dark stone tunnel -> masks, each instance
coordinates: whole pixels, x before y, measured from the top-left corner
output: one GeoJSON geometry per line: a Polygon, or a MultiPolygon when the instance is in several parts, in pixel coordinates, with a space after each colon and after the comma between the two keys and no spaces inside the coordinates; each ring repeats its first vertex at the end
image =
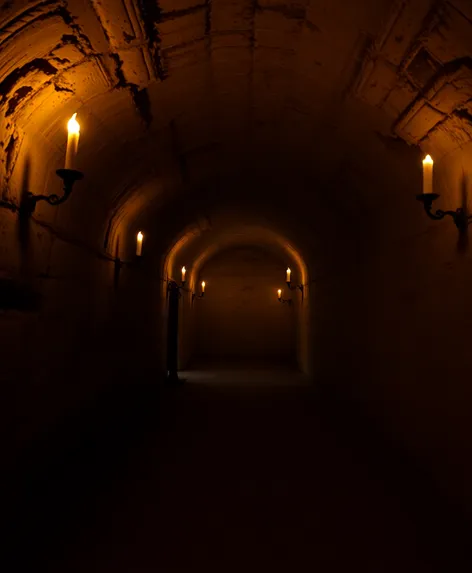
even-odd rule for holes
{"type": "Polygon", "coordinates": [[[18,570],[42,565],[48,571],[95,572],[290,570],[459,571],[470,558],[472,447],[469,327],[472,323],[472,258],[467,235],[472,169],[472,3],[468,0],[205,0],[13,0],[0,4],[0,288],[1,408],[8,549],[18,570]],[[433,157],[430,218],[426,212],[426,155],[433,157]],[[67,132],[72,115],[77,114],[81,135],[67,132]]]}

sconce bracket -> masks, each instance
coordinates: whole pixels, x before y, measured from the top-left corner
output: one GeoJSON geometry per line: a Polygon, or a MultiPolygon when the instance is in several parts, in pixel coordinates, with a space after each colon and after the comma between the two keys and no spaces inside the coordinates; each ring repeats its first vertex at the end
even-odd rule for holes
{"type": "Polygon", "coordinates": [[[286,281],[286,283],[289,289],[293,291],[294,290],[298,289],[301,291],[302,297],[302,302],[304,298],[304,286],[303,284],[292,286],[291,281],[286,281]]]}
{"type": "Polygon", "coordinates": [[[439,198],[440,194],[431,193],[425,194],[417,195],[417,200],[423,203],[424,209],[429,218],[436,220],[440,220],[447,216],[452,217],[454,223],[460,232],[465,232],[472,219],[472,216],[468,216],[464,208],[458,208],[454,211],[450,210],[446,211],[440,210],[432,211],[433,202],[439,198]]]}
{"type": "Polygon", "coordinates": [[[279,302],[284,303],[288,303],[290,306],[292,303],[292,299],[288,299],[278,298],[279,302]]]}
{"type": "Polygon", "coordinates": [[[72,192],[75,182],[83,179],[84,175],[82,172],[70,169],[57,169],[56,174],[63,180],[63,189],[64,193],[61,197],[55,194],[47,195],[35,195],[29,192],[27,194],[23,201],[22,207],[21,208],[23,212],[30,214],[34,212],[36,205],[39,201],[44,201],[53,206],[59,205],[66,201],[72,192]]]}
{"type": "MultiPolygon", "coordinates": [[[[168,293],[172,290],[177,290],[179,294],[179,296],[182,296],[180,291],[191,292],[190,289],[186,288],[185,285],[186,281],[182,281],[180,285],[175,281],[173,280],[168,280],[167,293],[168,293]]],[[[193,299],[193,292],[192,294],[192,301],[193,299]]]]}

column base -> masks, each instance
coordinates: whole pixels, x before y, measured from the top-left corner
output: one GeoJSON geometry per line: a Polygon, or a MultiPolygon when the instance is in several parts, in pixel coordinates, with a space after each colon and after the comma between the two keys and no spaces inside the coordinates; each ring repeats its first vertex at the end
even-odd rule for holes
{"type": "Polygon", "coordinates": [[[186,379],[179,378],[177,372],[168,372],[166,378],[166,382],[170,384],[177,385],[183,384],[186,380],[186,379]]]}

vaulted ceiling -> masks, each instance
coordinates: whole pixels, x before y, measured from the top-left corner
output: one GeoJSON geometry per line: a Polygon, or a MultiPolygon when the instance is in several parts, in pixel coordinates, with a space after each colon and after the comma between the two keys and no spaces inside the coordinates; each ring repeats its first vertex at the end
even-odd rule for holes
{"type": "Polygon", "coordinates": [[[472,4],[467,0],[434,1],[430,0],[206,0],[29,0],[4,0],[0,7],[0,174],[3,200],[17,202],[26,176],[33,193],[58,184],[53,171],[64,163],[66,120],[77,111],[82,127],[78,163],[86,175],[80,191],[61,210],[61,218],[73,228],[86,225],[103,235],[111,217],[136,216],[151,205],[161,205],[204,189],[217,201],[223,193],[237,195],[257,172],[269,184],[248,185],[251,193],[271,197],[271,181],[284,181],[288,194],[302,180],[308,194],[322,190],[326,201],[340,204],[356,215],[368,201],[378,201],[379,186],[388,187],[388,180],[401,181],[400,163],[407,174],[419,160],[416,145],[440,158],[469,142],[472,136],[472,4]]]}

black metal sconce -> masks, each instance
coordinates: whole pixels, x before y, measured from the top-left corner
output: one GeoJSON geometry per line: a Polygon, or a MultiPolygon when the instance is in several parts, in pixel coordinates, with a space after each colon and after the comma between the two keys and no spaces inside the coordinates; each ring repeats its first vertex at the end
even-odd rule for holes
{"type": "Polygon", "coordinates": [[[460,232],[464,233],[467,229],[472,219],[472,216],[468,216],[464,208],[458,208],[454,211],[448,210],[449,211],[436,210],[436,212],[432,212],[432,206],[434,201],[438,199],[441,195],[434,193],[424,193],[416,196],[417,200],[423,203],[424,209],[429,218],[436,220],[440,220],[448,216],[452,217],[454,223],[460,232]]]}
{"type": "MultiPolygon", "coordinates": [[[[167,293],[171,290],[178,290],[180,296],[180,291],[192,292],[192,303],[197,295],[184,286],[187,284],[185,278],[186,270],[184,266],[182,269],[182,279],[180,285],[174,280],[168,280],[168,284],[167,293]]],[[[202,291],[201,295],[198,295],[198,298],[203,298],[205,291],[205,284],[203,281],[202,286],[202,291]]]]}
{"type": "Polygon", "coordinates": [[[28,215],[33,213],[39,201],[45,201],[52,206],[56,206],[65,202],[71,194],[76,181],[83,179],[84,174],[78,170],[72,169],[78,149],[79,138],[80,134],[80,125],[76,119],[77,113],[74,113],[67,125],[68,135],[65,162],[65,168],[56,170],[56,174],[62,179],[63,185],[63,195],[61,196],[55,194],[49,195],[34,195],[28,191],[22,199],[19,211],[28,215]]]}
{"type": "Polygon", "coordinates": [[[167,294],[171,291],[178,291],[179,295],[180,296],[181,296],[180,291],[185,290],[183,291],[190,292],[189,290],[185,288],[185,282],[187,281],[181,281],[180,286],[176,281],[172,280],[168,280],[167,283],[167,294]]]}
{"type": "Polygon", "coordinates": [[[204,298],[205,294],[205,289],[206,285],[205,281],[202,281],[201,286],[202,287],[201,294],[197,295],[194,291],[192,294],[192,303],[194,302],[195,298],[204,298]]]}
{"type": "Polygon", "coordinates": [[[292,299],[286,299],[282,298],[282,290],[280,289],[276,292],[278,292],[278,301],[281,303],[288,303],[290,306],[292,303],[292,299]]]}
{"type": "Polygon", "coordinates": [[[69,197],[72,192],[75,182],[83,179],[84,175],[82,172],[71,169],[57,169],[56,174],[63,180],[63,189],[64,193],[61,197],[55,194],[49,195],[35,195],[29,192],[27,193],[22,202],[21,209],[23,213],[31,214],[35,211],[36,205],[39,201],[46,201],[49,205],[56,206],[65,202],[69,197]]]}
{"type": "Polygon", "coordinates": [[[455,211],[449,210],[450,211],[437,210],[433,213],[432,208],[433,202],[441,196],[437,193],[433,193],[433,170],[434,162],[431,156],[427,155],[423,161],[423,193],[416,196],[417,200],[423,203],[424,209],[429,218],[436,220],[440,220],[448,216],[450,216],[460,233],[465,233],[472,219],[472,216],[468,215],[464,207],[457,208],[455,211]]]}
{"type": "Polygon", "coordinates": [[[291,272],[292,272],[290,268],[287,268],[286,275],[286,283],[288,288],[292,291],[298,289],[301,291],[302,297],[302,302],[304,298],[304,285],[302,284],[292,286],[291,279],[291,272]]]}
{"type": "Polygon", "coordinates": [[[302,297],[302,302],[304,299],[304,285],[302,284],[292,286],[291,282],[289,281],[287,281],[287,285],[289,289],[293,291],[294,290],[298,289],[301,291],[302,297]]]}

